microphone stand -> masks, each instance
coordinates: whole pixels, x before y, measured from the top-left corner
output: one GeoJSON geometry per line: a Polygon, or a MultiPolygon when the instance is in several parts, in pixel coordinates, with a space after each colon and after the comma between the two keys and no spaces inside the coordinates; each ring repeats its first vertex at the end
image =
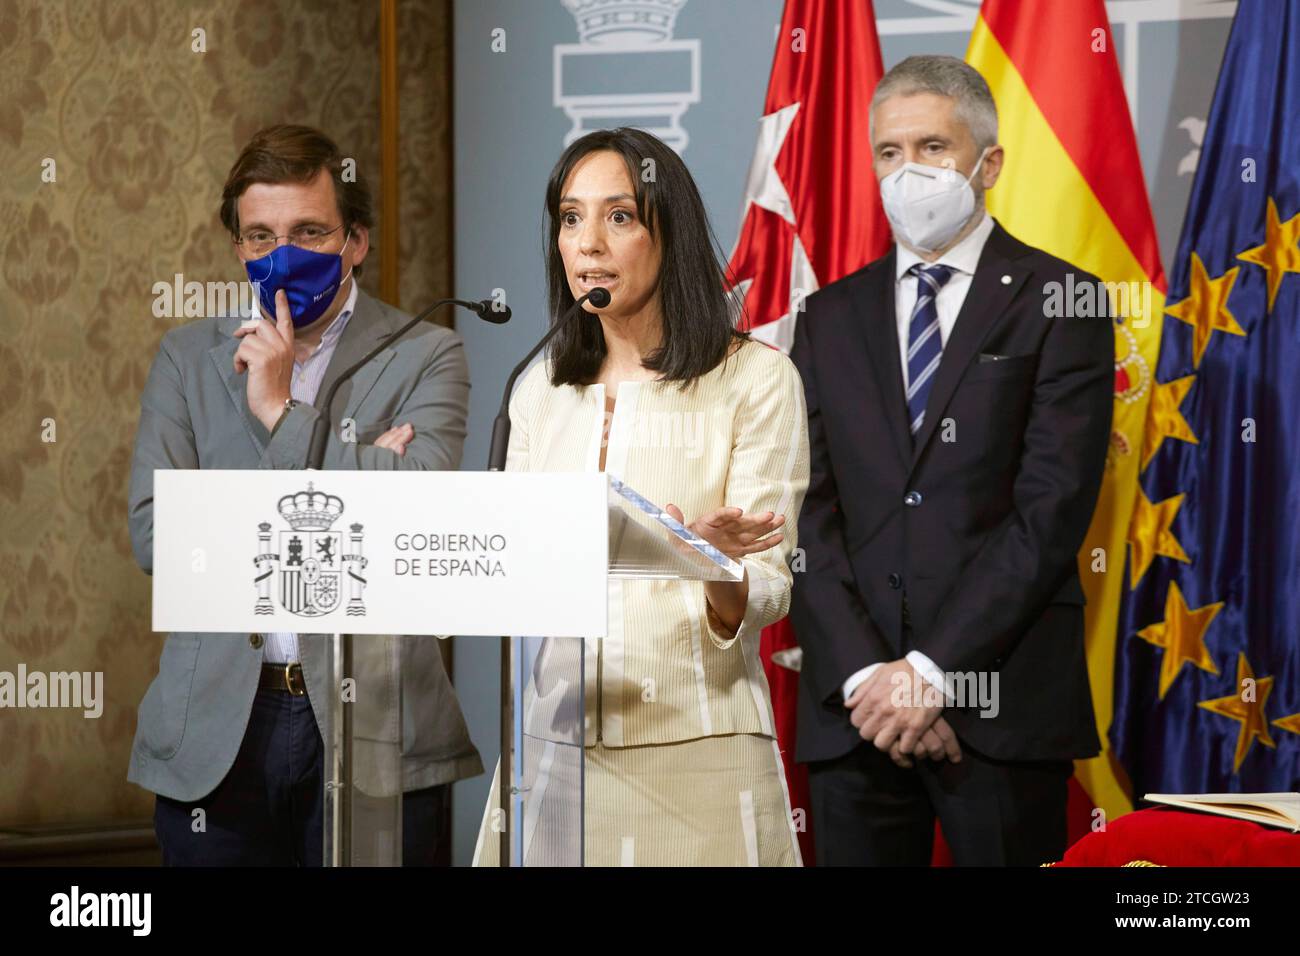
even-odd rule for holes
{"type": "Polygon", "coordinates": [[[506,383],[499,411],[493,423],[488,466],[487,471],[503,471],[506,462],[511,425],[509,414],[509,402],[516,380],[534,358],[549,342],[582,308],[589,299],[596,308],[605,308],[611,300],[610,292],[602,287],[596,287],[575,302],[513,369],[506,383]]]}
{"type": "MultiPolygon", "coordinates": [[[[337,866],[348,867],[352,865],[352,840],[354,777],[353,755],[351,743],[354,730],[353,709],[343,702],[335,688],[329,706],[333,715],[332,738],[335,765],[325,771],[334,778],[326,781],[326,789],[333,791],[334,812],[326,823],[330,830],[330,862],[337,866]]],[[[389,335],[363,357],[343,372],[327,391],[323,403],[318,406],[319,415],[313,426],[306,468],[321,470],[330,426],[330,410],[339,388],[377,355],[443,306],[457,305],[475,312],[488,321],[502,324],[510,319],[509,308],[495,309],[491,300],[476,302],[446,297],[436,302],[389,335]]],[[[332,634],[330,655],[331,669],[337,680],[345,679],[354,672],[353,634],[332,634]]]]}

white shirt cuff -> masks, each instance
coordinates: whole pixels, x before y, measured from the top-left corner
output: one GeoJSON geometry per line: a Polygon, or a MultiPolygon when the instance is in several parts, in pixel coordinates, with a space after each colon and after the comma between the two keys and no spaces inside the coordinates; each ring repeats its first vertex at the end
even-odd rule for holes
{"type": "Polygon", "coordinates": [[[905,659],[922,677],[930,685],[945,694],[945,699],[951,698],[945,675],[930,658],[915,649],[906,654],[905,659]]]}
{"type": "Polygon", "coordinates": [[[870,665],[857,671],[848,678],[842,686],[842,691],[843,699],[847,701],[855,689],[867,680],[882,664],[882,662],[878,662],[870,665]]]}
{"type": "MultiPolygon", "coordinates": [[[[918,651],[914,650],[908,652],[905,658],[927,683],[944,693],[946,697],[950,696],[945,675],[930,658],[918,651]]],[[[883,662],[877,662],[855,672],[842,684],[842,695],[845,700],[881,666],[883,662]]]]}

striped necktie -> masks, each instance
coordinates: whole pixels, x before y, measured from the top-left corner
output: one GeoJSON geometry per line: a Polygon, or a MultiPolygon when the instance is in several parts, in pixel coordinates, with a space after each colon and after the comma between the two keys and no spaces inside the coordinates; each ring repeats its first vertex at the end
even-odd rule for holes
{"type": "Polygon", "coordinates": [[[917,263],[907,271],[917,278],[917,297],[909,321],[909,345],[907,355],[908,383],[906,396],[909,416],[909,425],[913,440],[923,425],[926,406],[935,374],[941,359],[942,345],[936,299],[940,290],[954,272],[953,268],[945,265],[925,265],[917,263]]]}

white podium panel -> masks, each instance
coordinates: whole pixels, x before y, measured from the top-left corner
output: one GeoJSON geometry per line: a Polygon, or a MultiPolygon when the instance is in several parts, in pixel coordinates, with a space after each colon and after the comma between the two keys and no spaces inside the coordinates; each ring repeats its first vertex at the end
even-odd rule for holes
{"type": "Polygon", "coordinates": [[[592,638],[606,635],[609,512],[606,475],[599,473],[495,473],[231,470],[155,470],[153,625],[155,631],[490,635],[521,634],[592,638]]]}
{"type": "Polygon", "coordinates": [[[569,473],[216,470],[154,470],[153,627],[156,631],[238,633],[280,631],[330,635],[328,662],[321,679],[332,730],[325,741],[324,860],[334,866],[401,864],[403,669],[398,635],[503,636],[500,775],[492,834],[502,865],[580,865],[584,858],[585,641],[606,636],[609,579],[743,580],[744,568],[624,483],[602,472],[569,473]],[[359,697],[340,692],[350,680],[367,687],[359,697]]]}

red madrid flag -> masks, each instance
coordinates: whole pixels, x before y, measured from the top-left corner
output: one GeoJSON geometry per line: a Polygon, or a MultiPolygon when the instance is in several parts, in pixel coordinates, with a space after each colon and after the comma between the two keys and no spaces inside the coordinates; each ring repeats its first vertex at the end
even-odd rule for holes
{"type": "MultiPolygon", "coordinates": [[[[884,255],[892,241],[873,172],[869,125],[869,103],[883,69],[871,0],[786,0],[754,156],[748,174],[740,235],[729,264],[731,279],[745,300],[741,326],[758,339],[788,353],[803,297],[884,255]]],[[[787,619],[763,630],[760,652],[771,691],[777,733],[795,811],[802,809],[801,849],[806,863],[813,859],[806,769],[794,763],[797,674],[772,662],[772,653],[798,645],[787,619]]]]}

